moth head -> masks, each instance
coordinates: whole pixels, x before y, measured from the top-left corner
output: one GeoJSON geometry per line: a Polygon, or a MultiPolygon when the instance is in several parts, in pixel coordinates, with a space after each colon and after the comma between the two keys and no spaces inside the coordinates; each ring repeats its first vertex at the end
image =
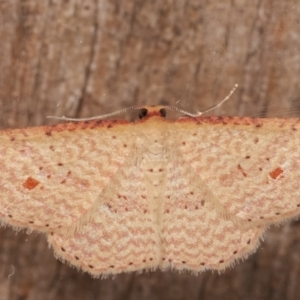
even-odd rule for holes
{"type": "Polygon", "coordinates": [[[166,111],[165,107],[161,106],[146,106],[139,109],[139,118],[142,119],[146,118],[147,117],[158,116],[164,118],[166,117],[166,111]]]}

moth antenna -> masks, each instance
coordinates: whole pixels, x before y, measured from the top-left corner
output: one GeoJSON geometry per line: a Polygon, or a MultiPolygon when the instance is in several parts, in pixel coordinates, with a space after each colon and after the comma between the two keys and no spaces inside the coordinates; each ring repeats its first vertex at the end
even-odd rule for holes
{"type": "MultiPolygon", "coordinates": [[[[100,120],[108,118],[117,115],[133,110],[138,110],[144,107],[142,106],[132,106],[127,108],[126,108],[107,114],[86,118],[71,118],[63,116],[62,117],[52,116],[47,116],[47,119],[48,118],[67,121],[87,121],[100,120]]],[[[197,112],[196,114],[191,113],[173,106],[164,106],[165,109],[167,109],[175,111],[194,118],[197,117],[201,116],[202,114],[215,109],[219,107],[231,97],[231,96],[237,88],[239,84],[235,84],[234,86],[228,95],[221,101],[217,104],[201,112],[197,112]]]]}
{"type": "Polygon", "coordinates": [[[47,118],[55,119],[59,120],[70,121],[87,121],[100,120],[104,119],[117,115],[133,110],[137,110],[141,108],[142,107],[137,106],[133,106],[131,107],[125,108],[111,113],[98,116],[91,117],[87,118],[71,118],[63,116],[62,117],[52,116],[47,116],[47,118]]]}
{"type": "Polygon", "coordinates": [[[183,114],[194,118],[197,117],[201,116],[203,114],[215,109],[219,107],[230,98],[237,88],[238,86],[238,84],[235,84],[234,86],[227,96],[217,104],[201,112],[199,110],[198,112],[194,114],[178,108],[173,106],[165,106],[166,109],[172,110],[183,114]]]}

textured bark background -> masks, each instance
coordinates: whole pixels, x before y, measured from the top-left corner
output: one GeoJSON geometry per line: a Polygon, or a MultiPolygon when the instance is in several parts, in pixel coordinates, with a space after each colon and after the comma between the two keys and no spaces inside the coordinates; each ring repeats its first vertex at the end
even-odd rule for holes
{"type": "MultiPolygon", "coordinates": [[[[82,117],[102,114],[135,104],[171,104],[190,111],[202,110],[220,101],[237,82],[240,87],[229,101],[211,114],[258,116],[299,116],[300,98],[300,3],[296,0],[233,0],[229,1],[207,0],[121,0],[0,0],[0,128],[9,128],[48,124],[55,121],[46,119],[47,115],[64,115],[82,117]]],[[[223,299],[297,299],[300,292],[300,223],[295,221],[276,228],[271,228],[258,251],[248,259],[222,273],[208,272],[196,276],[188,273],[164,272],[158,271],[144,274],[123,274],[107,279],[94,279],[56,260],[43,235],[35,234],[17,233],[10,228],[1,228],[0,233],[0,299],[223,299]]],[[[133,118],[132,114],[123,117],[133,118]]]]}

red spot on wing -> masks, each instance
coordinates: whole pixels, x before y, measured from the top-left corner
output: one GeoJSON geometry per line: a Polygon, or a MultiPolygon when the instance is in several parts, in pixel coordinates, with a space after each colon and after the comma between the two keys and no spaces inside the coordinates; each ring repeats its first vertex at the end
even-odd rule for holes
{"type": "Polygon", "coordinates": [[[40,182],[35,179],[31,177],[28,177],[26,181],[23,183],[23,187],[29,190],[31,190],[35,188],[40,182]]]}
{"type": "Polygon", "coordinates": [[[279,167],[277,167],[277,168],[270,172],[269,175],[274,179],[279,178],[277,177],[283,173],[283,170],[279,167]]]}

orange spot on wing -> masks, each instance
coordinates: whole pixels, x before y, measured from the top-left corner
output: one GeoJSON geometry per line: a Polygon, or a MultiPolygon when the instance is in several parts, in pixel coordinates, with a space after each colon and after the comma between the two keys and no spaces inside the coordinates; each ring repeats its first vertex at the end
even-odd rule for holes
{"type": "Polygon", "coordinates": [[[35,179],[31,177],[28,177],[26,181],[23,183],[23,187],[29,190],[31,190],[35,188],[40,182],[35,179]]]}
{"type": "Polygon", "coordinates": [[[283,170],[279,167],[277,167],[277,168],[270,172],[269,175],[274,179],[276,179],[279,175],[283,173],[283,170]]]}

